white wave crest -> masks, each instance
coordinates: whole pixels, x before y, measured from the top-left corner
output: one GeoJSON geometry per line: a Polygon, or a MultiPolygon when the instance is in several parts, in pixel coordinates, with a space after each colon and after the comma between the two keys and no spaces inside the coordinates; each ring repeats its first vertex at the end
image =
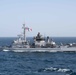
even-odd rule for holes
{"type": "Polygon", "coordinates": [[[10,50],[4,49],[2,50],[6,52],[10,50]]]}
{"type": "Polygon", "coordinates": [[[64,68],[57,68],[51,67],[49,68],[45,68],[44,71],[51,71],[62,72],[72,72],[72,70],[64,68]]]}

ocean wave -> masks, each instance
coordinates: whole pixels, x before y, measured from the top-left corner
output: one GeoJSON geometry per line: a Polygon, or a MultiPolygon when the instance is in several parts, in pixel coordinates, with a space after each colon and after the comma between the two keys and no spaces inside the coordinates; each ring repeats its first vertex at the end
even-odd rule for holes
{"type": "Polygon", "coordinates": [[[75,74],[72,70],[65,68],[59,68],[51,67],[49,68],[39,69],[38,72],[62,72],[67,74],[68,75],[76,75],[76,72],[75,74]]]}
{"type": "Polygon", "coordinates": [[[11,50],[3,49],[4,52],[10,51],[11,50]]]}

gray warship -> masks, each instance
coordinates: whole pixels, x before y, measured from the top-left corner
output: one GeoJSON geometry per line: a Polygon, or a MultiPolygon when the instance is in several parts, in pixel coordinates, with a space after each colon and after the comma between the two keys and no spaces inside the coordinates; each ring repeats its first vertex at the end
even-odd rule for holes
{"type": "Polygon", "coordinates": [[[21,52],[65,52],[76,51],[76,47],[75,47],[68,45],[63,46],[65,45],[57,45],[56,42],[51,39],[50,38],[48,35],[46,40],[45,37],[43,37],[40,33],[39,31],[38,33],[33,39],[33,43],[31,44],[29,40],[26,39],[26,34],[27,28],[29,31],[29,28],[24,26],[26,25],[24,23],[22,28],[23,30],[23,34],[18,35],[18,39],[13,41],[12,46],[3,48],[3,51],[8,51],[21,52]]]}

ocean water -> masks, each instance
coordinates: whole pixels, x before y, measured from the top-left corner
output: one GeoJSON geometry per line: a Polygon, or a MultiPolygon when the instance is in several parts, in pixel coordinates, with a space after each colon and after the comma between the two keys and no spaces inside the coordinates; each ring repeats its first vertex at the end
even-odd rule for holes
{"type": "MultiPolygon", "coordinates": [[[[25,52],[21,53],[19,52],[3,51],[1,49],[0,54],[0,75],[76,75],[76,52],[51,52],[53,53],[49,52],[25,52]]],[[[53,37],[53,41],[54,39],[58,44],[62,42],[63,43],[72,43],[70,42],[74,43],[72,42],[76,43],[76,38],[74,37],[53,37]]],[[[0,46],[10,45],[14,39],[17,39],[15,38],[7,38],[3,37],[5,38],[0,38],[0,46]]]]}

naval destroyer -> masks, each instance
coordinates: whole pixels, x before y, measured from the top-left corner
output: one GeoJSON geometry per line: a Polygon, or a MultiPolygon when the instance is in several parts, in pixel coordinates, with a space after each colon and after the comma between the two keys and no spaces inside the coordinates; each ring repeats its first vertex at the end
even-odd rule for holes
{"type": "Polygon", "coordinates": [[[4,47],[3,49],[4,51],[8,51],[21,52],[67,52],[76,51],[76,47],[70,46],[70,44],[68,45],[63,46],[65,45],[57,45],[53,40],[49,38],[49,37],[48,35],[46,40],[45,37],[43,37],[40,33],[39,31],[38,33],[33,39],[33,43],[31,44],[29,40],[26,39],[26,31],[29,30],[33,30],[31,29],[30,28],[25,26],[25,25],[24,23],[22,29],[23,27],[23,34],[19,35],[17,36],[19,36],[17,40],[14,40],[11,46],[9,47],[4,47]]]}

